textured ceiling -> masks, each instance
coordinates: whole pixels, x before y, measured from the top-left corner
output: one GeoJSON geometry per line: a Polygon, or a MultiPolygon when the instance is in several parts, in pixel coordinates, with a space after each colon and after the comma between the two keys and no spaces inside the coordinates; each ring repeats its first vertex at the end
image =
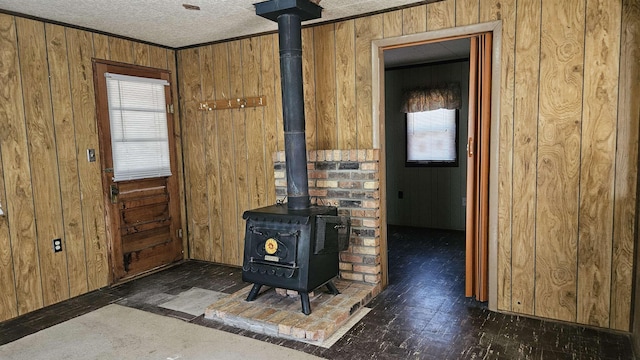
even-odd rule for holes
{"type": "MultiPolygon", "coordinates": [[[[277,30],[277,24],[257,16],[253,4],[260,0],[20,0],[0,0],[0,9],[96,30],[175,48],[233,38],[253,34],[277,30]],[[186,10],[182,4],[198,5],[201,10],[186,10]]],[[[322,0],[319,5],[324,8],[322,18],[308,23],[338,19],[418,3],[432,2],[437,0],[424,1],[408,0],[322,0]]]]}
{"type": "Polygon", "coordinates": [[[431,63],[431,62],[452,60],[457,59],[468,58],[470,51],[470,39],[466,38],[464,39],[452,40],[400,48],[384,51],[384,60],[385,68],[390,68],[409,65],[431,63]]]}

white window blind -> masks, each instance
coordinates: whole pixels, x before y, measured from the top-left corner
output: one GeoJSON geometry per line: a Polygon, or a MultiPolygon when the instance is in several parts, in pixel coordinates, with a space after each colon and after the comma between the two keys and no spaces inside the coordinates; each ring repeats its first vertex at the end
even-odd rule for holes
{"type": "Polygon", "coordinates": [[[439,109],[437,110],[427,111],[411,113],[407,113],[407,162],[455,162],[457,154],[456,147],[456,110],[439,109]]]}
{"type": "Polygon", "coordinates": [[[166,80],[139,77],[108,73],[105,73],[107,87],[111,133],[112,152],[114,172],[114,181],[119,181],[158,177],[171,176],[166,110],[165,89],[169,84],[166,80]]]}

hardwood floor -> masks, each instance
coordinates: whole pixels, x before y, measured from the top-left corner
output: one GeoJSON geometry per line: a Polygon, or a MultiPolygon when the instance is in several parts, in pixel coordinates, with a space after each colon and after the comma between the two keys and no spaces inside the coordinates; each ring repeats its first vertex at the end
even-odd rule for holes
{"type": "Polygon", "coordinates": [[[195,287],[228,293],[232,293],[246,286],[241,280],[241,269],[197,261],[188,261],[174,267],[115,287],[103,289],[0,323],[0,345],[110,304],[115,303],[254,338],[331,359],[634,359],[629,334],[589,328],[574,325],[491,312],[486,305],[464,297],[464,234],[460,232],[389,226],[389,287],[367,305],[372,310],[341,339],[329,349],[232,328],[210,320],[157,306],[170,296],[195,287]]]}

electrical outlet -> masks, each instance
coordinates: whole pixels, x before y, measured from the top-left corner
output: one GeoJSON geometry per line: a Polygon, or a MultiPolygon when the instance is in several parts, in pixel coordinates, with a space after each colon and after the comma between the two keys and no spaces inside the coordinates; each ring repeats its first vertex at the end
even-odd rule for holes
{"type": "Polygon", "coordinates": [[[404,195],[403,196],[403,191],[398,191],[398,199],[403,199],[404,195]]]}
{"type": "Polygon", "coordinates": [[[462,206],[465,207],[466,207],[466,202],[467,204],[466,197],[462,197],[462,206]]]}
{"type": "Polygon", "coordinates": [[[53,248],[54,252],[61,252],[62,250],[62,246],[61,239],[57,238],[59,239],[53,239],[53,248]]]}

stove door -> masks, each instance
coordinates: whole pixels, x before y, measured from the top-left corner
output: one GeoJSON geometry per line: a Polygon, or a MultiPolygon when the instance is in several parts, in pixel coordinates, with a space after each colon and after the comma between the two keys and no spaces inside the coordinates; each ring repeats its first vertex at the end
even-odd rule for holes
{"type": "Polygon", "coordinates": [[[346,250],[349,246],[350,230],[350,218],[345,216],[318,215],[316,218],[317,223],[316,230],[316,238],[313,245],[313,250],[316,255],[320,254],[335,253],[346,250]]]}
{"type": "Polygon", "coordinates": [[[269,263],[296,267],[296,262],[297,248],[300,231],[291,229],[287,230],[277,229],[270,228],[266,226],[261,227],[255,226],[250,226],[246,246],[249,246],[249,256],[252,262],[269,263]]]}

